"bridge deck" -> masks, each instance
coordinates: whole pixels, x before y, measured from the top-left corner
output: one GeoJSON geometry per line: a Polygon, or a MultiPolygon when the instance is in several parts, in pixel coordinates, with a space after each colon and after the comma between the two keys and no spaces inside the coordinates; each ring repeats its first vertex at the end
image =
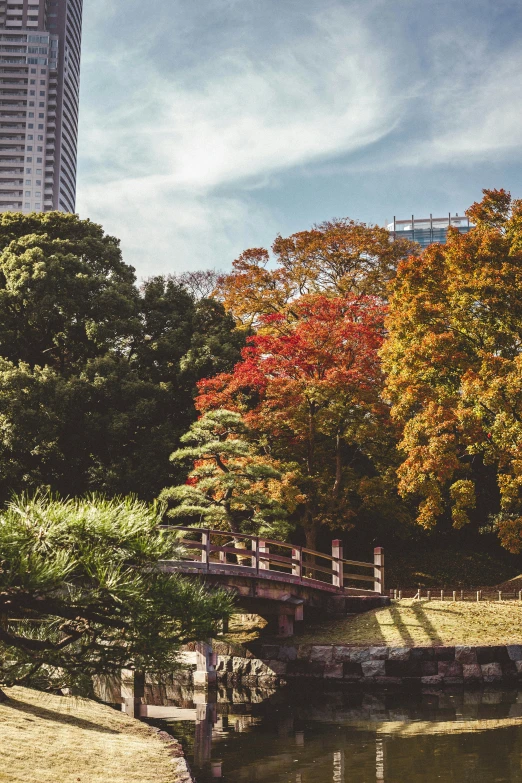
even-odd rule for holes
{"type": "Polygon", "coordinates": [[[205,562],[181,560],[175,561],[166,560],[160,562],[161,569],[188,574],[210,575],[228,577],[240,576],[258,580],[264,580],[308,587],[335,595],[360,595],[372,596],[382,594],[374,590],[351,587],[345,585],[341,587],[312,577],[295,575],[279,570],[256,569],[256,567],[213,561],[205,562]]]}

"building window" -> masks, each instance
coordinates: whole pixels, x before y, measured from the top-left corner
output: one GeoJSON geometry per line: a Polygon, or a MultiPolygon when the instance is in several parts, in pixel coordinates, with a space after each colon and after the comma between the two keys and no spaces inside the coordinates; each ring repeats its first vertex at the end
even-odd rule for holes
{"type": "Polygon", "coordinates": [[[25,194],[26,197],[31,197],[31,191],[26,191],[25,194]]]}
{"type": "Polygon", "coordinates": [[[30,203],[25,203],[24,208],[26,209],[30,209],[30,203]]]}
{"type": "Polygon", "coordinates": [[[28,156],[27,158],[27,162],[32,162],[32,156],[28,156]]]}
{"type": "Polygon", "coordinates": [[[26,186],[30,186],[31,184],[31,180],[29,179],[30,180],[26,180],[25,183],[26,186]]]}
{"type": "Polygon", "coordinates": [[[26,168],[26,174],[30,174],[32,173],[32,169],[30,168],[26,168]]]}
{"type": "Polygon", "coordinates": [[[41,209],[41,205],[40,203],[36,203],[35,206],[35,210],[40,211],[41,209]]]}
{"type": "Polygon", "coordinates": [[[36,186],[37,186],[41,187],[42,183],[42,181],[40,180],[36,180],[35,182],[36,186]]]}
{"type": "Polygon", "coordinates": [[[28,128],[31,129],[35,128],[34,127],[34,125],[35,124],[32,123],[28,124],[28,128]]]}
{"type": "Polygon", "coordinates": [[[29,118],[34,118],[34,112],[29,112],[28,115],[29,118]]]}

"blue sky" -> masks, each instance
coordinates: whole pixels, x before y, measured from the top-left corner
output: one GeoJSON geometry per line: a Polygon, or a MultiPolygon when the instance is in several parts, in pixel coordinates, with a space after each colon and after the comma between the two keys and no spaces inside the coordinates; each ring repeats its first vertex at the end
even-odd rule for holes
{"type": "Polygon", "coordinates": [[[85,0],[77,208],[82,217],[90,217],[122,240],[125,261],[135,266],[139,277],[211,267],[225,270],[244,248],[270,245],[277,234],[288,235],[329,218],[346,216],[381,225],[395,216],[461,213],[488,187],[504,187],[522,197],[522,3],[518,0],[145,0],[85,0]]]}

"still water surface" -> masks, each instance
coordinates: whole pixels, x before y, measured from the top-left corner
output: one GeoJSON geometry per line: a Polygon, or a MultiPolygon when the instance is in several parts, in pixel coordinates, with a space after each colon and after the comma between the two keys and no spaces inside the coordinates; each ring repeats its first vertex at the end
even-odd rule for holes
{"type": "Polygon", "coordinates": [[[246,688],[220,689],[211,697],[181,689],[177,694],[156,691],[147,708],[148,722],[166,729],[182,741],[197,783],[215,783],[218,779],[230,783],[409,783],[485,783],[522,782],[522,691],[510,691],[426,692],[413,695],[395,694],[363,694],[304,683],[272,692],[246,688]]]}

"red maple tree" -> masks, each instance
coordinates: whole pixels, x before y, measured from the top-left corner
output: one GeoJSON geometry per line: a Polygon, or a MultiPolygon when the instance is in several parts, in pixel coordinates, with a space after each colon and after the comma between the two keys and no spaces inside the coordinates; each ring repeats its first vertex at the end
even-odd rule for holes
{"type": "Polygon", "coordinates": [[[329,296],[320,294],[304,296],[292,302],[281,312],[262,317],[262,332],[252,337],[233,373],[222,374],[200,382],[197,405],[200,410],[223,408],[240,411],[250,426],[267,437],[267,447],[279,456],[298,463],[302,473],[303,501],[302,525],[305,529],[308,547],[315,546],[319,525],[325,522],[341,525],[355,513],[346,507],[346,492],[353,492],[353,486],[348,487],[347,455],[370,454],[383,420],[387,419],[387,409],[380,399],[382,376],[378,352],[383,340],[384,303],[375,297],[329,296]],[[344,495],[344,520],[340,520],[338,500],[344,495]]]}

